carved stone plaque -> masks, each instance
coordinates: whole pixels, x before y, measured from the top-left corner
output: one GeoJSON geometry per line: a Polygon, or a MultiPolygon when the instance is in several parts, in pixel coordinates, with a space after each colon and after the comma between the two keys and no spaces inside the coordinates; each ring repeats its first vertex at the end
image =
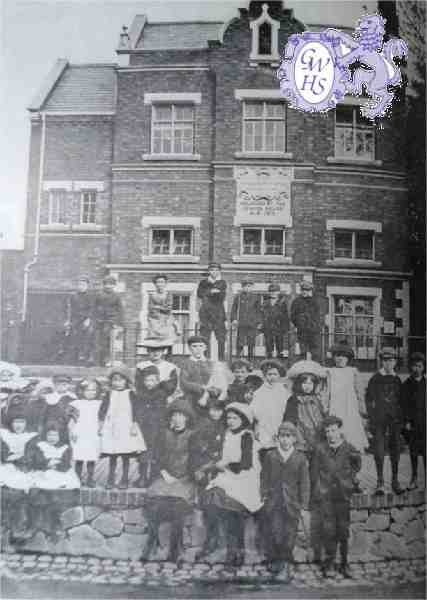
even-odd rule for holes
{"type": "Polygon", "coordinates": [[[293,169],[288,167],[239,167],[234,167],[234,178],[236,182],[236,211],[234,221],[234,225],[273,225],[290,227],[292,223],[291,212],[291,183],[293,179],[293,169]]]}

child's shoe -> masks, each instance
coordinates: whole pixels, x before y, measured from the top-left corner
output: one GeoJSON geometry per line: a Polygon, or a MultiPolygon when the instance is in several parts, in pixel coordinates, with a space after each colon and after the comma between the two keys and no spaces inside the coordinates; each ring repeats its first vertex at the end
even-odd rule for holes
{"type": "Polygon", "coordinates": [[[415,477],[413,477],[410,482],[407,488],[408,491],[413,491],[411,490],[417,489],[418,485],[417,478],[415,477]]]}
{"type": "Polygon", "coordinates": [[[378,481],[374,495],[379,496],[384,496],[385,494],[384,485],[383,481],[378,481]]]}
{"type": "Polygon", "coordinates": [[[400,495],[404,493],[405,491],[400,485],[399,481],[397,479],[393,479],[392,484],[391,483],[392,490],[396,495],[400,495]]]}
{"type": "Polygon", "coordinates": [[[352,575],[349,569],[349,567],[347,563],[342,563],[339,568],[338,571],[343,577],[344,578],[348,579],[352,579],[352,575]]]}

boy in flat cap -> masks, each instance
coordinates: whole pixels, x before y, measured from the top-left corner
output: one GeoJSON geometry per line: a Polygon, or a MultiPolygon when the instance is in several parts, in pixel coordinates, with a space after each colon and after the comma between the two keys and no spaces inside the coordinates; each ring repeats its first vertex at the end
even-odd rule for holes
{"type": "Polygon", "coordinates": [[[289,320],[288,311],[285,299],[281,295],[279,284],[271,283],[268,288],[268,299],[263,302],[261,309],[262,330],[264,334],[266,353],[266,358],[272,358],[274,349],[276,349],[276,358],[282,358],[284,343],[284,336],[289,332],[289,320]]]}
{"type": "Polygon", "coordinates": [[[316,511],[320,512],[323,533],[322,538],[325,551],[325,558],[322,568],[324,577],[332,576],[334,571],[337,548],[339,546],[341,560],[339,570],[344,577],[351,577],[348,567],[348,544],[350,520],[350,503],[353,490],[354,480],[361,467],[361,455],[353,446],[346,441],[342,433],[342,420],[335,416],[327,416],[324,421],[323,425],[326,436],[326,441],[319,444],[316,449],[312,461],[311,469],[315,477],[312,493],[312,498],[316,511]]]}
{"type": "Polygon", "coordinates": [[[308,517],[308,506],[310,495],[310,482],[308,466],[304,453],[294,449],[298,434],[295,426],[289,422],[283,422],[279,428],[277,436],[278,446],[266,453],[261,474],[261,492],[264,503],[262,510],[263,538],[268,565],[268,569],[275,573],[281,572],[281,579],[290,580],[288,566],[293,560],[293,551],[296,539],[298,524],[302,511],[307,522],[308,517]]]}
{"type": "Polygon", "coordinates": [[[404,425],[404,434],[407,440],[409,446],[411,461],[411,479],[408,490],[417,488],[418,455],[422,455],[424,471],[426,467],[426,388],[425,365],[425,356],[418,352],[411,355],[409,363],[410,371],[410,375],[402,385],[401,406],[404,425]]]}
{"type": "Polygon", "coordinates": [[[89,289],[89,277],[81,276],[78,281],[78,288],[76,293],[71,296],[69,307],[69,319],[64,327],[70,327],[73,352],[73,359],[76,359],[78,363],[88,366],[94,363],[94,319],[95,299],[94,295],[89,289]]]}
{"type": "Polygon", "coordinates": [[[301,294],[294,299],[291,305],[291,320],[297,331],[297,337],[300,348],[300,352],[303,358],[309,358],[306,352],[311,352],[311,359],[315,361],[320,361],[320,339],[321,327],[320,308],[317,299],[312,295],[313,289],[313,284],[305,279],[301,284],[301,294]]]}
{"type": "Polygon", "coordinates": [[[399,495],[404,491],[400,486],[398,479],[398,471],[400,456],[400,436],[402,423],[401,404],[402,383],[395,371],[396,362],[396,354],[393,348],[383,348],[380,353],[381,367],[379,371],[372,376],[368,383],[366,394],[366,406],[370,431],[374,438],[374,456],[377,474],[377,482],[376,495],[384,495],[384,480],[383,471],[386,441],[388,441],[392,475],[392,491],[399,495]]]}
{"type": "Polygon", "coordinates": [[[99,366],[106,366],[112,359],[111,354],[112,332],[118,328],[123,327],[123,307],[120,297],[114,290],[116,283],[115,277],[108,276],[103,279],[103,289],[95,296],[95,317],[96,339],[97,362],[99,366]]]}
{"type": "Polygon", "coordinates": [[[255,342],[258,329],[261,323],[261,308],[258,295],[252,293],[253,283],[249,278],[242,281],[242,289],[240,293],[235,296],[231,309],[230,318],[233,327],[237,329],[237,333],[236,346],[237,356],[242,356],[244,345],[247,344],[248,350],[248,360],[251,361],[254,357],[255,342]]]}
{"type": "Polygon", "coordinates": [[[217,263],[211,263],[208,268],[208,277],[200,282],[197,291],[197,296],[201,302],[199,311],[200,331],[200,335],[206,339],[207,343],[207,353],[209,357],[210,339],[213,330],[218,344],[218,360],[223,361],[225,356],[226,320],[224,305],[226,294],[226,283],[221,277],[220,265],[217,263]]]}

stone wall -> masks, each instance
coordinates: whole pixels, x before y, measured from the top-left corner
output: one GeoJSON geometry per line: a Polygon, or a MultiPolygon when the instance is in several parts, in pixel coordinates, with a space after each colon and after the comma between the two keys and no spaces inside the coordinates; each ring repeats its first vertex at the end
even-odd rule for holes
{"type": "MultiPolygon", "coordinates": [[[[63,534],[56,544],[50,543],[41,530],[21,549],[30,552],[91,556],[115,559],[138,559],[147,537],[147,525],[143,511],[144,495],[142,491],[130,491],[120,492],[100,490],[81,490],[80,504],[65,511],[62,516],[63,534]]],[[[412,492],[399,497],[390,494],[381,498],[367,495],[358,495],[353,498],[351,517],[350,561],[363,563],[396,559],[421,558],[425,557],[425,492],[412,492]]],[[[205,534],[201,511],[195,510],[187,519],[184,532],[184,551],[182,558],[187,562],[193,562],[197,551],[201,548],[205,534]]],[[[258,563],[262,559],[255,521],[251,517],[246,524],[246,563],[258,563]]],[[[300,528],[294,554],[296,562],[311,562],[312,556],[308,535],[300,528]]],[[[160,531],[160,546],[153,560],[164,560],[168,552],[169,525],[164,523],[160,531]]],[[[225,553],[223,546],[212,557],[213,562],[223,562],[225,553]]],[[[12,551],[18,548],[5,547],[5,551],[12,551]]]]}

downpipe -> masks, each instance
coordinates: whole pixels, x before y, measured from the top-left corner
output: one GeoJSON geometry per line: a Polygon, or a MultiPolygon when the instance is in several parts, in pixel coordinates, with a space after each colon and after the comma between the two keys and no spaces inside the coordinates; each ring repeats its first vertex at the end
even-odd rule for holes
{"type": "Polygon", "coordinates": [[[42,127],[40,145],[40,160],[38,184],[37,206],[36,213],[35,233],[33,257],[24,267],[23,294],[23,299],[21,319],[22,324],[26,321],[28,301],[28,294],[29,276],[31,268],[38,262],[40,239],[40,225],[41,207],[43,188],[43,177],[44,171],[45,149],[46,123],[46,116],[43,112],[41,113],[42,127]]]}

